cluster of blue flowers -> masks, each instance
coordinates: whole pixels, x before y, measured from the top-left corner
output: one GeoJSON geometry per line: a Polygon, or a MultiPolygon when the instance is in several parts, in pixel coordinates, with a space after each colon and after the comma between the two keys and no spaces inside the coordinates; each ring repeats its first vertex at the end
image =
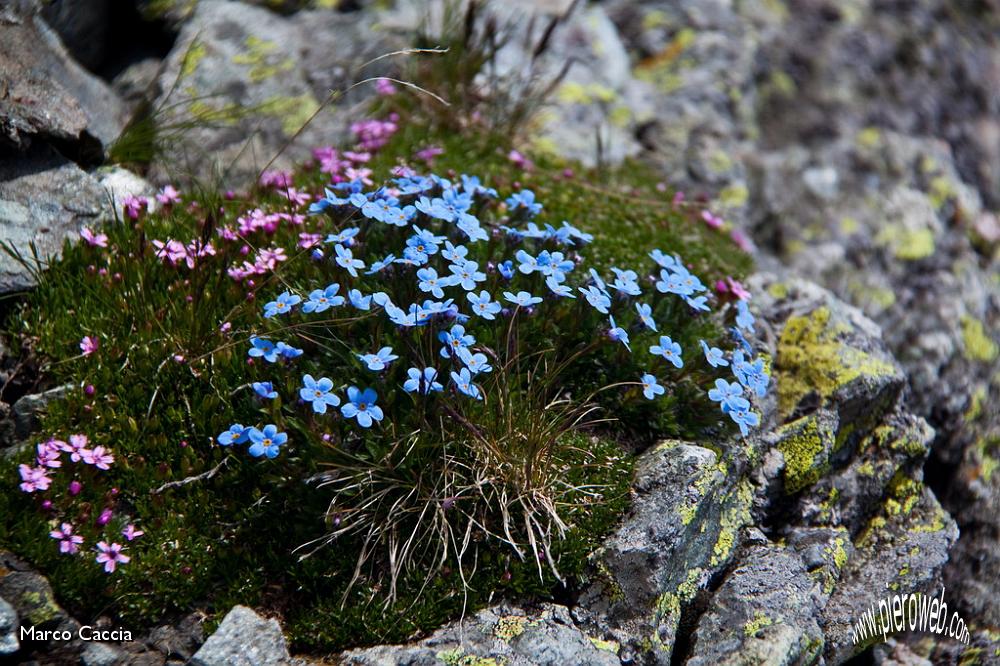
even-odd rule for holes
{"type": "MultiPolygon", "coordinates": [[[[648,332],[656,335],[643,365],[669,372],[685,368],[684,349],[660,330],[654,316],[666,299],[680,298],[695,313],[710,311],[707,288],[678,257],[655,250],[649,254],[659,274],[646,274],[655,289],[645,296],[639,272],[612,266],[610,283],[591,267],[574,288],[569,284],[583,260],[575,250],[592,241],[592,236],[565,221],[558,228],[530,220],[544,208],[529,189],[515,192],[500,206],[496,190],[484,187],[476,177],[462,176],[459,182],[410,174],[368,193],[359,181],[332,186],[309,210],[315,214],[324,213],[341,222],[362,219],[361,226],[345,226],[324,241],[334,249],[328,258],[347,284],[335,282],[302,296],[287,290],[263,307],[264,319],[323,314],[335,318],[340,308],[354,308],[356,317],[385,317],[397,331],[432,329],[423,339],[440,343],[433,357],[426,357],[424,344],[408,344],[409,356],[401,391],[416,396],[452,395],[478,402],[487,396],[481,382],[494,371],[491,361],[503,367],[499,351],[484,344],[477,347],[476,328],[513,325],[536,310],[563,302],[585,314],[588,308],[606,321],[602,333],[633,355],[647,352],[632,349],[632,336],[648,332]],[[367,263],[363,251],[380,245],[396,251],[367,263]],[[395,293],[421,294],[419,302],[396,304],[386,285],[395,293]],[[487,211],[500,209],[505,225],[493,225],[480,219],[487,211]],[[366,294],[362,289],[366,280],[378,286],[366,294]]],[[[713,369],[730,367],[736,382],[719,379],[709,395],[745,434],[760,422],[746,395],[764,396],[770,379],[760,358],[756,359],[742,331],[753,332],[754,320],[744,301],[736,302],[733,332],[737,347],[729,353],[700,340],[706,364],[713,369]]],[[[375,389],[349,385],[343,398],[335,390],[351,383],[303,374],[297,398],[320,417],[333,411],[365,430],[384,419],[375,389]]],[[[217,438],[222,446],[251,441],[250,455],[274,457],[288,438],[271,423],[260,430],[236,424],[217,438]]],[[[401,355],[376,340],[377,349],[351,352],[360,373],[376,373],[372,382],[403,374],[390,372],[401,355]]],[[[254,335],[248,354],[269,363],[290,362],[303,354],[302,349],[254,335]]],[[[653,373],[645,372],[635,384],[649,401],[668,392],[653,373]]],[[[279,397],[271,382],[255,382],[253,391],[264,400],[279,397]]],[[[327,262],[326,252],[316,249],[312,258],[327,262]]]]}

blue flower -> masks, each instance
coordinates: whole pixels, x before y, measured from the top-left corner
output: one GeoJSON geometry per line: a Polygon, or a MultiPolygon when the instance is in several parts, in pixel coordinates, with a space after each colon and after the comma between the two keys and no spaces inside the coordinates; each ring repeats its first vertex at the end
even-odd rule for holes
{"type": "Polygon", "coordinates": [[[686,296],[684,298],[685,302],[695,310],[700,311],[708,312],[710,309],[707,304],[707,296],[701,295],[696,297],[686,296]]]}
{"type": "Polygon", "coordinates": [[[641,382],[644,396],[649,400],[653,400],[658,395],[664,394],[665,390],[658,382],[658,380],[651,374],[647,373],[642,375],[641,382]]]}
{"type": "Polygon", "coordinates": [[[641,294],[641,289],[638,283],[638,276],[635,271],[629,270],[624,270],[613,267],[610,269],[615,273],[616,277],[612,287],[622,294],[630,296],[637,296],[641,294]]]}
{"type": "Polygon", "coordinates": [[[482,373],[487,373],[492,371],[492,366],[489,365],[486,355],[482,353],[473,353],[467,348],[461,348],[458,352],[460,359],[471,372],[474,375],[482,373]]]}
{"type": "Polygon", "coordinates": [[[352,251],[340,244],[336,244],[335,249],[337,255],[335,259],[337,264],[347,270],[352,277],[358,277],[357,269],[363,269],[364,265],[363,261],[354,258],[352,251]]]}
{"type": "Polygon", "coordinates": [[[748,406],[729,411],[730,418],[739,425],[741,433],[744,437],[748,435],[750,427],[756,427],[760,422],[760,418],[758,414],[749,410],[748,406]]]}
{"type": "Polygon", "coordinates": [[[448,331],[441,331],[438,335],[439,340],[444,343],[440,353],[441,357],[448,358],[458,354],[463,349],[475,343],[475,339],[472,335],[466,334],[464,326],[456,324],[448,331]]]}
{"type": "Polygon", "coordinates": [[[253,336],[250,340],[252,346],[248,352],[249,357],[259,358],[262,357],[268,362],[272,363],[276,362],[280,353],[277,349],[274,343],[269,340],[253,336]]]}
{"type": "Polygon", "coordinates": [[[543,275],[555,277],[560,282],[565,281],[565,274],[573,270],[575,264],[570,260],[565,258],[564,253],[556,251],[551,253],[544,249],[538,256],[536,260],[539,270],[543,275]]]}
{"type": "Polygon", "coordinates": [[[660,279],[655,284],[656,289],[662,293],[671,293],[683,296],[688,296],[693,294],[694,290],[685,284],[681,276],[675,273],[670,273],[665,269],[660,272],[660,279]]]}
{"type": "Polygon", "coordinates": [[[715,384],[716,388],[710,390],[708,394],[711,401],[719,402],[723,412],[727,413],[733,410],[741,409],[745,409],[749,407],[749,403],[743,396],[743,387],[738,383],[734,382],[730,383],[723,379],[716,379],[715,384]]]}
{"type": "Polygon", "coordinates": [[[578,290],[585,295],[587,302],[599,312],[603,314],[608,314],[608,309],[612,303],[608,294],[595,286],[589,286],[585,288],[581,287],[578,290]]]}
{"type": "Polygon", "coordinates": [[[729,331],[732,337],[747,354],[752,356],[753,352],[753,349],[750,343],[746,339],[738,327],[730,327],[729,331]]]}
{"type": "Polygon", "coordinates": [[[535,215],[542,210],[542,204],[535,202],[535,195],[532,190],[526,189],[513,194],[504,201],[512,212],[524,210],[530,215],[535,215]]]}
{"type": "Polygon", "coordinates": [[[496,314],[500,312],[503,307],[498,303],[492,301],[492,297],[487,291],[483,290],[478,296],[474,293],[468,293],[467,298],[473,305],[473,313],[476,315],[488,320],[494,320],[496,314]]]}
{"type": "Polygon", "coordinates": [[[274,399],[278,397],[277,391],[275,391],[271,382],[254,382],[252,385],[253,389],[258,396],[265,399],[274,399]]]}
{"type": "Polygon", "coordinates": [[[472,382],[473,376],[468,368],[463,368],[458,372],[451,371],[451,377],[454,384],[461,393],[480,401],[482,397],[479,387],[472,382]]]}
{"type": "Polygon", "coordinates": [[[277,354],[286,359],[292,359],[302,355],[304,351],[291,346],[283,342],[278,342],[275,347],[277,354]]]}
{"type": "Polygon", "coordinates": [[[372,263],[368,271],[365,272],[366,275],[371,275],[380,272],[387,267],[396,261],[396,257],[392,254],[388,254],[384,259],[378,260],[372,263]]]}
{"type": "Polygon", "coordinates": [[[264,316],[266,318],[274,317],[275,315],[288,313],[292,310],[293,306],[299,303],[301,299],[298,295],[294,295],[287,291],[279,295],[275,301],[270,302],[265,305],[264,316]]]}
{"type": "Polygon", "coordinates": [[[249,438],[252,443],[248,450],[249,454],[254,457],[266,456],[268,458],[275,458],[279,452],[279,447],[287,442],[288,437],[286,433],[282,432],[278,432],[277,427],[273,424],[267,424],[262,431],[254,427],[250,429],[249,438]]]}
{"type": "Polygon", "coordinates": [[[497,270],[505,280],[510,280],[514,277],[514,273],[513,262],[510,260],[505,260],[497,265],[497,270]]]}
{"type": "Polygon", "coordinates": [[[608,335],[611,340],[615,341],[619,341],[625,346],[627,350],[631,351],[629,343],[629,336],[627,331],[616,324],[613,316],[609,316],[610,324],[610,329],[608,335]]]}
{"type": "Polygon", "coordinates": [[[739,300],[736,304],[737,311],[736,322],[737,326],[752,333],[755,333],[754,323],[755,325],[755,319],[744,300],[739,300]]]}
{"type": "Polygon", "coordinates": [[[571,289],[568,285],[560,284],[553,275],[545,279],[545,284],[557,296],[576,299],[576,298],[571,289]]]}
{"type": "Polygon", "coordinates": [[[425,368],[422,370],[412,367],[407,370],[408,378],[403,385],[403,390],[409,393],[419,391],[426,395],[432,392],[439,392],[443,390],[442,384],[437,381],[438,371],[432,367],[425,368]]]}
{"type": "Polygon", "coordinates": [[[375,420],[380,422],[383,418],[383,410],[376,405],[377,395],[373,389],[367,388],[363,391],[352,385],[347,391],[347,402],[340,409],[345,418],[356,418],[360,427],[369,428],[375,420]]]}
{"type": "Polygon", "coordinates": [[[652,309],[649,305],[641,303],[636,303],[635,306],[641,322],[646,328],[655,332],[658,330],[655,322],[652,317],[652,309]]]}
{"type": "Polygon", "coordinates": [[[344,297],[336,295],[341,287],[337,282],[328,286],[323,290],[315,290],[310,293],[307,301],[303,305],[301,310],[305,313],[322,312],[332,307],[343,305],[345,301],[344,297]]]}
{"type": "Polygon", "coordinates": [[[703,350],[707,362],[714,368],[722,366],[729,366],[729,361],[725,358],[722,350],[716,347],[710,347],[704,340],[700,340],[699,342],[703,350]]]}
{"type": "Polygon", "coordinates": [[[361,291],[357,289],[350,289],[348,296],[352,306],[359,310],[367,311],[370,310],[370,305],[372,300],[372,296],[364,296],[361,291]]]}
{"type": "Polygon", "coordinates": [[[682,351],[680,345],[672,341],[669,336],[660,336],[659,345],[654,345],[650,346],[649,350],[651,354],[661,356],[670,362],[677,368],[683,367],[683,362],[681,356],[682,351]]]}
{"type": "Polygon", "coordinates": [[[766,393],[769,382],[769,375],[765,372],[764,367],[763,360],[759,358],[751,362],[745,361],[742,350],[737,350],[733,355],[733,361],[732,366],[733,372],[739,382],[744,386],[754,391],[759,397],[763,397],[766,393]]]}
{"type": "Polygon", "coordinates": [[[671,256],[666,255],[658,249],[654,249],[649,255],[661,268],[668,269],[672,268],[675,266],[680,265],[680,261],[671,256]]]}
{"type": "Polygon", "coordinates": [[[303,401],[311,403],[314,412],[320,414],[325,414],[328,406],[337,407],[341,402],[340,398],[331,392],[333,388],[333,382],[329,378],[323,377],[316,381],[309,373],[303,376],[303,387],[299,392],[300,397],[303,401]]]}
{"type": "Polygon", "coordinates": [[[466,260],[468,249],[462,245],[454,246],[451,241],[445,241],[445,249],[441,251],[441,255],[448,261],[452,263],[460,263],[466,260]]]}
{"type": "Polygon", "coordinates": [[[506,291],[502,293],[506,299],[512,303],[521,307],[529,307],[542,302],[542,298],[534,296],[528,292],[524,291],[519,291],[516,295],[509,291],[506,291]]]}
{"type": "Polygon", "coordinates": [[[486,275],[478,270],[478,263],[470,261],[466,261],[458,264],[454,264],[449,267],[453,274],[452,278],[454,284],[460,284],[467,292],[476,288],[476,283],[481,282],[486,280],[486,275]]]}
{"type": "Polygon", "coordinates": [[[523,250],[519,250],[515,255],[515,259],[519,262],[518,270],[524,274],[530,274],[535,271],[541,269],[537,259],[523,250]]]}
{"type": "Polygon", "coordinates": [[[430,293],[437,298],[441,298],[445,295],[441,286],[450,286],[447,280],[442,280],[438,275],[435,269],[428,267],[417,270],[416,274],[419,281],[418,286],[421,291],[430,293]]]}
{"type": "Polygon", "coordinates": [[[692,274],[683,265],[679,264],[672,269],[675,276],[679,278],[682,286],[689,291],[685,295],[689,295],[698,292],[706,291],[707,288],[703,285],[698,277],[692,274]]]}
{"type": "Polygon", "coordinates": [[[249,438],[249,434],[250,428],[246,428],[240,424],[232,424],[230,428],[219,435],[217,439],[218,443],[223,446],[229,446],[233,444],[240,444],[246,442],[249,438]]]}
{"type": "Polygon", "coordinates": [[[325,238],[325,243],[332,244],[343,244],[348,247],[353,246],[355,236],[360,232],[360,228],[356,227],[349,227],[351,228],[346,228],[335,234],[330,234],[325,238]]]}
{"type": "Polygon", "coordinates": [[[369,370],[378,371],[384,370],[392,361],[398,359],[397,355],[392,354],[392,348],[387,346],[381,348],[377,353],[361,354],[357,354],[358,358],[365,362],[369,370]]]}
{"type": "Polygon", "coordinates": [[[414,210],[414,206],[407,206],[402,209],[395,207],[386,208],[383,212],[383,216],[381,221],[387,224],[399,227],[404,227],[408,224],[414,210]]]}

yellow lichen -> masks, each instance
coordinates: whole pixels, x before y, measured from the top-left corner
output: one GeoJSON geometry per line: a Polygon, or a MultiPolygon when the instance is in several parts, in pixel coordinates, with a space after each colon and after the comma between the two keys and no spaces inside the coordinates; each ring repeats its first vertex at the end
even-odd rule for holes
{"type": "Polygon", "coordinates": [[[246,65],[250,67],[249,75],[250,81],[258,83],[294,68],[294,62],[288,57],[277,59],[273,57],[280,47],[274,42],[251,35],[245,41],[247,52],[233,56],[232,61],[236,64],[246,65]]]}
{"type": "Polygon", "coordinates": [[[298,132],[319,109],[320,105],[311,94],[307,93],[296,97],[286,97],[276,96],[268,99],[258,108],[262,114],[280,118],[283,132],[290,137],[298,132]]]}
{"type": "Polygon", "coordinates": [[[783,454],[785,462],[784,476],[785,490],[789,493],[795,493],[816,483],[825,471],[828,463],[826,455],[832,447],[828,446],[833,440],[833,433],[826,428],[822,430],[820,422],[814,415],[810,415],[784,426],[779,432],[780,439],[777,445],[778,450],[783,454]]]}
{"type": "Polygon", "coordinates": [[[528,622],[528,618],[521,616],[504,616],[499,619],[494,629],[494,633],[496,637],[506,642],[508,642],[523,633],[528,622]]]}
{"type": "Polygon", "coordinates": [[[931,256],[935,250],[935,237],[933,232],[928,228],[914,229],[907,229],[897,225],[890,225],[883,228],[875,238],[876,243],[889,248],[897,259],[910,261],[919,260],[931,256]]]}
{"type": "Polygon", "coordinates": [[[964,353],[967,359],[984,362],[991,362],[997,359],[999,353],[997,344],[986,333],[982,322],[973,317],[965,315],[961,319],[964,353]]]}
{"type": "Polygon", "coordinates": [[[198,65],[203,59],[208,52],[204,43],[194,40],[187,49],[182,58],[180,73],[180,79],[184,79],[190,77],[195,71],[198,65]]]}
{"type": "Polygon", "coordinates": [[[856,142],[859,147],[869,149],[875,148],[879,143],[881,139],[881,133],[879,129],[875,127],[867,127],[858,132],[856,139],[856,142]]]}
{"type": "Polygon", "coordinates": [[[617,654],[617,653],[621,645],[617,642],[612,640],[606,640],[594,637],[588,637],[591,642],[597,649],[617,654]]]}
{"type": "Polygon", "coordinates": [[[744,625],[744,635],[748,638],[755,637],[759,631],[766,627],[770,626],[775,623],[774,620],[759,610],[754,613],[754,617],[744,625]]]}
{"type": "Polygon", "coordinates": [[[863,376],[879,377],[895,373],[895,368],[890,362],[876,358],[858,349],[846,345],[837,341],[838,332],[844,329],[829,326],[830,310],[822,306],[810,315],[789,317],[779,340],[775,365],[779,374],[778,385],[779,410],[784,417],[790,414],[801,398],[813,391],[817,391],[821,397],[828,397],[838,389],[863,376]]]}
{"type": "Polygon", "coordinates": [[[746,204],[749,198],[749,191],[747,187],[741,183],[735,183],[724,188],[718,195],[718,200],[721,205],[726,208],[737,208],[746,204]]]}

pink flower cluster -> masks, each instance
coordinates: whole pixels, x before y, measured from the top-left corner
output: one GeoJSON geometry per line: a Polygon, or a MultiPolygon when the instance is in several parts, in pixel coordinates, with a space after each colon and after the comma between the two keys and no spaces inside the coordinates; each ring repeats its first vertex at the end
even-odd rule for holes
{"type": "Polygon", "coordinates": [[[149,202],[147,198],[143,197],[137,197],[133,195],[127,195],[122,200],[123,209],[128,217],[133,220],[137,220],[143,211],[148,209],[149,202]]]}
{"type": "Polygon", "coordinates": [[[88,227],[83,227],[80,232],[80,236],[90,247],[97,247],[106,248],[108,243],[108,237],[106,234],[96,233],[88,227]]]}
{"type": "Polygon", "coordinates": [[[62,468],[62,453],[68,453],[71,462],[81,462],[102,470],[109,470],[114,461],[114,455],[103,446],[88,448],[88,440],[85,435],[77,434],[70,437],[68,442],[52,439],[36,446],[36,467],[23,464],[18,467],[22,482],[19,487],[23,492],[31,493],[48,490],[52,482],[49,474],[51,469],[62,468]]]}
{"type": "Polygon", "coordinates": [[[384,146],[399,128],[397,114],[393,114],[386,120],[369,119],[353,123],[350,129],[355,136],[359,147],[365,151],[375,151],[384,146]]]}
{"type": "Polygon", "coordinates": [[[272,247],[259,250],[253,262],[245,261],[241,265],[232,267],[227,271],[229,276],[238,282],[254,275],[262,275],[274,270],[279,263],[288,260],[284,248],[278,247],[272,247]]]}
{"type": "Polygon", "coordinates": [[[363,149],[359,151],[345,151],[341,153],[333,147],[328,146],[313,149],[313,156],[319,163],[321,172],[329,174],[332,182],[336,183],[355,180],[360,180],[367,185],[372,185],[372,170],[361,166],[371,160],[371,153],[363,149]]]}
{"type": "Polygon", "coordinates": [[[170,266],[186,265],[190,269],[194,268],[198,259],[208,256],[213,256],[217,253],[211,242],[203,243],[199,240],[193,241],[186,245],[177,240],[169,239],[165,241],[153,240],[152,244],[156,249],[155,256],[170,266]]]}
{"type": "Polygon", "coordinates": [[[751,295],[739,281],[731,277],[726,277],[725,280],[720,280],[715,283],[715,291],[721,295],[730,293],[740,300],[750,300],[751,295]]]}

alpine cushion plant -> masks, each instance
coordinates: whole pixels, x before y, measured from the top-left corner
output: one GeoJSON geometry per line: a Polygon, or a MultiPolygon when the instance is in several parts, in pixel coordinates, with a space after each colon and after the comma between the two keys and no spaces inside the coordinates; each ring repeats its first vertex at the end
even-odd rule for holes
{"type": "MultiPolygon", "coordinates": [[[[475,177],[448,178],[398,169],[396,177],[369,189],[360,181],[340,182],[310,206],[310,213],[325,216],[336,230],[325,241],[336,250],[316,266],[325,287],[283,279],[284,290],[264,306],[247,354],[269,360],[261,341],[284,337],[305,351],[296,361],[255,368],[251,379],[275,385],[302,384],[271,416],[296,432],[290,440],[273,425],[250,429],[250,455],[276,457],[282,448],[314,450],[319,442],[330,443],[322,458],[332,469],[323,484],[335,489],[328,513],[332,532],[321,543],[365,534],[358,564],[389,571],[389,597],[410,567],[435,572],[445,561],[463,562],[464,552],[451,548],[453,533],[476,531],[482,540],[496,539],[558,574],[556,563],[543,556],[566,529],[557,507],[566,499],[558,481],[558,440],[563,434],[585,426],[597,402],[613,413],[634,402],[660,401],[666,411],[682,386],[699,387],[724,373],[705,394],[745,436],[760,421],[749,400],[764,394],[768,381],[762,362],[745,360],[741,347],[726,352],[700,339],[686,350],[667,334],[685,319],[735,323],[735,331],[753,331],[753,317],[743,300],[712,313],[709,290],[677,254],[650,247],[649,260],[633,267],[609,266],[607,275],[588,265],[584,253],[592,236],[568,222],[539,224],[535,219],[545,208],[530,189],[514,192],[503,203],[475,177]],[[404,479],[407,466],[420,461],[413,473],[436,469],[447,479],[452,446],[468,449],[465,469],[443,484],[439,493],[463,500],[446,512],[437,496],[415,495],[416,479],[404,479]],[[376,479],[378,470],[391,459],[398,475],[392,484],[376,479]],[[429,560],[417,556],[418,546],[440,553],[429,560]],[[603,367],[602,386],[586,379],[603,367]],[[527,450],[514,455],[518,441],[530,440],[527,450]],[[366,265],[379,263],[379,270],[359,273],[366,265]],[[353,293],[350,304],[336,294],[353,293]]],[[[230,446],[241,426],[235,424],[218,435],[219,445],[230,446]]]]}
{"type": "Polygon", "coordinates": [[[108,612],[135,624],[198,608],[243,603],[287,608],[286,624],[298,648],[328,649],[377,640],[402,640],[488,599],[495,591],[546,596],[558,575],[572,583],[603,531],[624,508],[631,462],[613,440],[642,445],[660,436],[715,437],[753,427],[753,401],[766,384],[766,363],[744,348],[750,329],[738,329],[735,286],[747,263],[726,238],[697,222],[697,212],[644,203],[660,195],[632,169],[567,180],[541,156],[529,175],[494,146],[458,136],[436,136],[438,177],[399,170],[398,158],[428,144],[428,136],[401,122],[382,150],[365,158],[324,150],[295,173],[270,173],[249,191],[228,197],[210,191],[170,193],[171,205],[88,232],[99,241],[65,248],[13,322],[23,353],[41,358],[49,381],[78,387],[47,410],[45,430],[74,449],[59,453],[60,468],[36,449],[0,466],[11,492],[0,492],[0,541],[46,571],[64,605],[84,615],[108,612]],[[726,410],[707,396],[717,378],[741,384],[750,408],[726,410]],[[676,279],[666,293],[655,286],[674,265],[714,287],[714,295],[676,279]],[[648,351],[663,335],[679,346],[683,367],[648,351]],[[471,163],[483,169],[479,179],[459,175],[471,163]],[[398,544],[397,567],[386,558],[391,543],[398,544]],[[700,340],[719,353],[709,362],[700,340]]]}

